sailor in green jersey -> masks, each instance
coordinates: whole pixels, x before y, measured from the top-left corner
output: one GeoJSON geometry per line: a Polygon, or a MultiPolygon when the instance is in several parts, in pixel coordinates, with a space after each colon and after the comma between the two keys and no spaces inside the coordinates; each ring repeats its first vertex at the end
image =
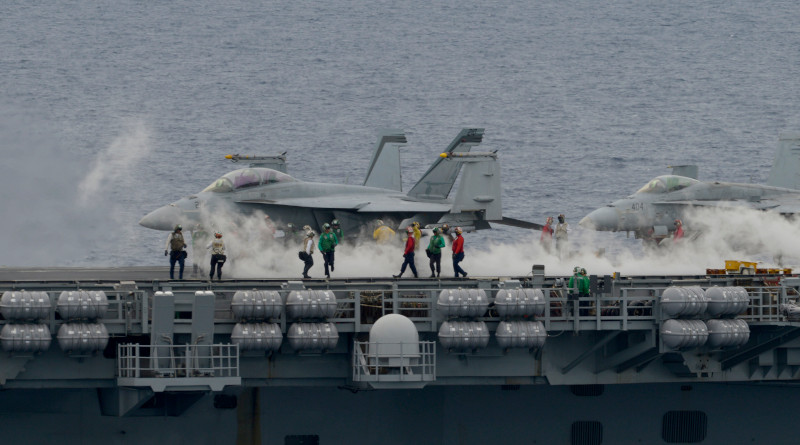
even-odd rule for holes
{"type": "Polygon", "coordinates": [[[429,261],[431,272],[431,277],[437,277],[440,275],[441,265],[441,249],[445,247],[444,237],[442,236],[438,227],[433,227],[433,235],[429,242],[427,249],[429,257],[429,261]]]}
{"type": "Polygon", "coordinates": [[[343,232],[340,226],[339,219],[335,219],[331,222],[332,230],[338,241],[338,243],[343,243],[344,238],[343,237],[343,232]]]}
{"type": "Polygon", "coordinates": [[[338,244],[338,240],[335,234],[332,232],[330,224],[326,223],[323,226],[323,232],[320,237],[318,244],[318,248],[322,255],[324,260],[324,269],[326,277],[330,278],[330,274],[334,269],[334,252],[335,248],[338,244]]]}

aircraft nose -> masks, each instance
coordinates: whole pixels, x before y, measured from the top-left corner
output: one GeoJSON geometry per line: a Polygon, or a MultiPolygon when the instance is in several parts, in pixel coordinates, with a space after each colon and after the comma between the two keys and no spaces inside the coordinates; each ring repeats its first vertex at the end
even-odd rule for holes
{"type": "Polygon", "coordinates": [[[147,228],[156,230],[171,231],[176,224],[182,223],[183,217],[182,212],[174,205],[170,204],[159,208],[151,212],[142,218],[139,222],[139,224],[147,228]]]}
{"type": "Polygon", "coordinates": [[[579,226],[589,229],[601,231],[613,231],[618,230],[619,218],[616,209],[610,206],[606,206],[593,211],[579,222],[579,226]]]}

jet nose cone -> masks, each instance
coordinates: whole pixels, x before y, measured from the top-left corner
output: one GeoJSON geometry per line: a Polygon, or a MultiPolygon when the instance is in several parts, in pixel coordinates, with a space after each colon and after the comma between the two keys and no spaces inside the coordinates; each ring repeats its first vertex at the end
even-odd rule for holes
{"type": "Polygon", "coordinates": [[[608,206],[595,210],[585,217],[579,222],[579,226],[589,229],[601,231],[614,231],[618,230],[619,217],[616,211],[613,207],[608,206]]]}
{"type": "Polygon", "coordinates": [[[181,211],[175,205],[168,205],[157,209],[143,217],[139,222],[139,224],[147,228],[158,230],[169,231],[173,230],[176,224],[182,224],[184,219],[181,211]]]}

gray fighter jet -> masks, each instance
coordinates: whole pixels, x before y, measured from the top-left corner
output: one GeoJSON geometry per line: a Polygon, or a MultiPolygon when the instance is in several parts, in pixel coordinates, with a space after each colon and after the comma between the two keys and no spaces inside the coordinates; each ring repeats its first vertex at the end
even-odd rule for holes
{"type": "Polygon", "coordinates": [[[405,194],[401,190],[399,154],[397,144],[406,143],[403,132],[391,131],[382,133],[374,153],[363,185],[306,182],[274,169],[259,167],[242,168],[223,175],[200,192],[157,209],[141,219],[140,225],[157,230],[172,230],[175,225],[213,227],[216,222],[208,220],[222,217],[233,224],[242,216],[260,213],[268,215],[278,224],[293,223],[299,228],[306,224],[318,230],[325,223],[337,218],[345,233],[356,234],[363,228],[368,230],[376,220],[383,220],[400,228],[418,220],[422,226],[447,223],[453,226],[462,226],[465,231],[490,228],[489,221],[526,228],[541,228],[538,224],[502,217],[501,208],[500,167],[495,153],[469,153],[470,149],[482,141],[484,129],[463,129],[416,184],[405,194]],[[448,197],[463,166],[463,173],[453,200],[448,197]]]}
{"type": "Polygon", "coordinates": [[[766,185],[722,182],[703,182],[696,179],[697,171],[696,166],[681,166],[674,169],[672,175],[664,175],[653,179],[632,195],[593,211],[579,222],[579,226],[600,231],[618,231],[633,232],[637,238],[658,241],[671,235],[676,229],[676,220],[682,220],[687,211],[696,207],[739,207],[774,212],[786,215],[800,214],[800,133],[780,135],[776,158],[766,185]]]}

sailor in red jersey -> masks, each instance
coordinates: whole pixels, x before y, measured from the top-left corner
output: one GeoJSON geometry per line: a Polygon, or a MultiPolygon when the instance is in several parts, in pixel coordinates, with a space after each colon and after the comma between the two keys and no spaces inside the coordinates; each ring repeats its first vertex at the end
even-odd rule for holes
{"type": "Polygon", "coordinates": [[[409,266],[415,278],[418,276],[414,262],[415,238],[413,229],[410,225],[407,229],[407,239],[403,256],[405,260],[398,275],[393,275],[394,278],[398,278],[402,276],[407,266],[409,266]]]}
{"type": "Polygon", "coordinates": [[[467,277],[467,272],[462,269],[459,264],[464,258],[464,251],[463,246],[464,240],[462,236],[462,231],[461,227],[456,227],[455,231],[456,237],[453,242],[452,246],[453,260],[453,268],[455,273],[455,277],[458,278],[460,273],[463,277],[467,277]]]}
{"type": "Polygon", "coordinates": [[[552,227],[553,221],[553,217],[547,217],[546,222],[542,229],[540,237],[540,242],[545,251],[549,253],[552,247],[552,242],[554,231],[552,227]]]}
{"type": "Polygon", "coordinates": [[[683,238],[684,236],[684,231],[682,225],[682,221],[679,219],[675,219],[674,223],[676,227],[673,238],[673,242],[677,242],[683,238]]]}

